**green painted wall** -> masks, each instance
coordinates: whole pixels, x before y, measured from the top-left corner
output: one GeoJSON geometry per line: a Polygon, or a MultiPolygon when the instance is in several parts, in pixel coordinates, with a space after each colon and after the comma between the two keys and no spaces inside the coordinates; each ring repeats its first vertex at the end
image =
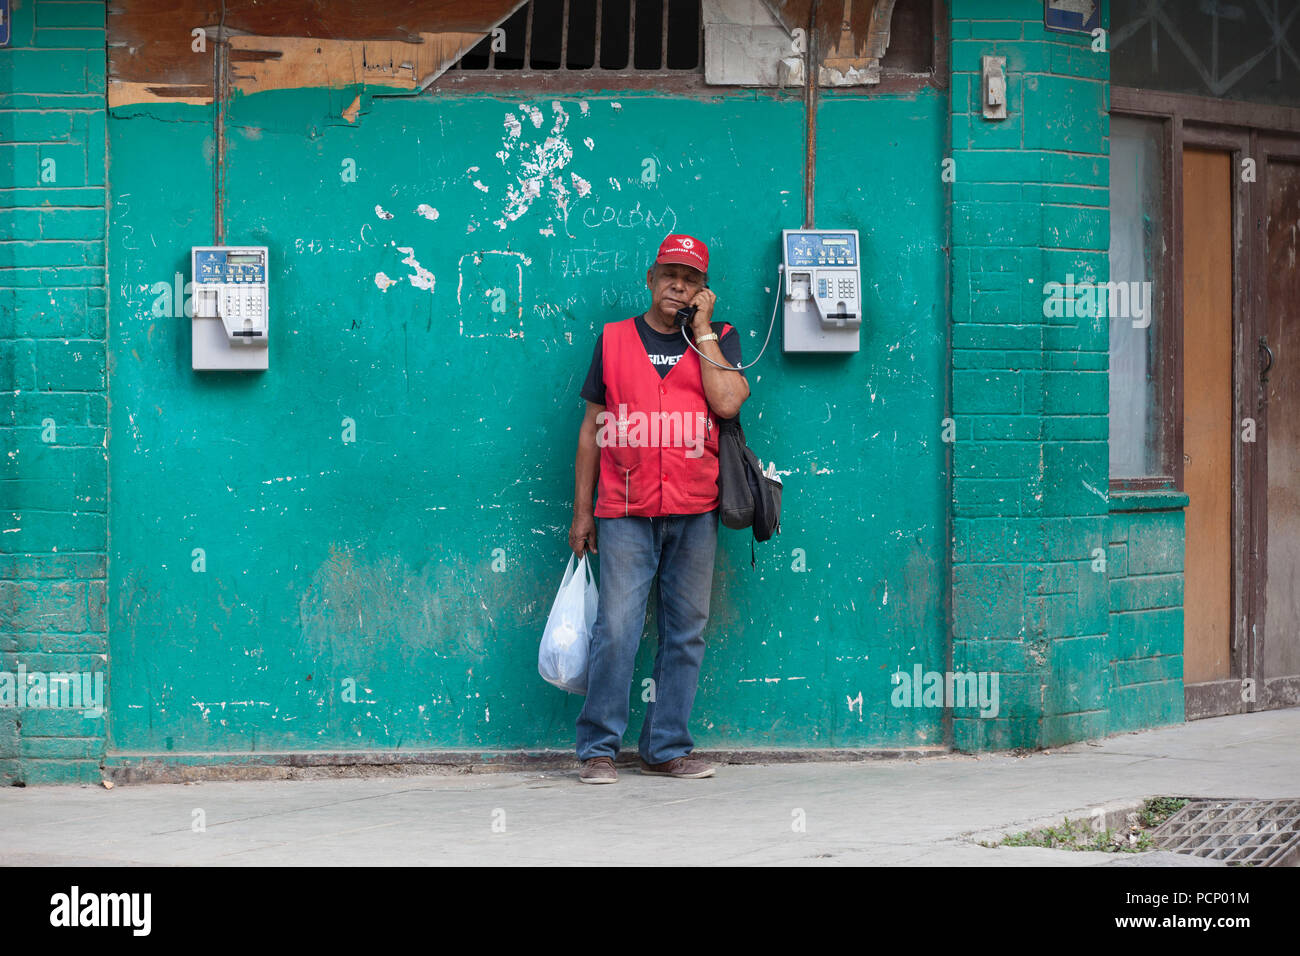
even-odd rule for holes
{"type": "MultiPolygon", "coordinates": [[[[105,610],[107,498],[105,363],[105,8],[102,2],[39,4],[29,0],[11,4],[11,44],[0,50],[0,673],[105,673],[107,641],[105,610]]],[[[0,784],[98,781],[105,744],[105,719],[76,711],[0,706],[0,784]]]]}
{"type": "Polygon", "coordinates": [[[1109,278],[1108,55],[1093,50],[1091,37],[1044,31],[1042,5],[1028,0],[952,0],[952,121],[955,180],[952,186],[952,405],[957,434],[953,449],[953,669],[999,671],[1006,705],[996,720],[954,715],[954,745],[963,749],[1048,746],[1110,732],[1109,676],[1112,668],[1108,578],[1104,563],[1093,564],[1108,546],[1108,330],[1105,317],[1051,318],[1044,308],[1045,283],[1109,278]],[[1009,115],[1004,121],[984,119],[979,99],[982,55],[1006,57],[1009,115]]]}
{"type": "MultiPolygon", "coordinates": [[[[192,372],[189,320],[169,314],[154,285],[188,278],[189,247],[213,241],[211,110],[184,106],[121,108],[108,119],[112,162],[111,289],[111,750],[127,754],[354,748],[570,749],[581,699],[550,688],[536,674],[536,643],[566,560],[580,389],[598,328],[644,308],[644,272],[663,233],[676,229],[706,239],[722,317],[741,327],[747,359],[757,355],[773,305],[781,228],[802,224],[802,109],[797,96],[734,94],[696,99],[620,94],[548,98],[441,95],[410,99],[364,97],[355,124],[340,118],[357,90],[267,92],[234,101],[229,111],[227,240],[268,245],[274,270],[270,371],[255,375],[192,372]],[[526,212],[507,195],[531,162],[546,173],[526,212]],[[192,571],[193,549],[204,548],[206,571],[192,571]],[[494,289],[504,289],[506,312],[493,312],[494,289]],[[347,679],[357,681],[356,704],[343,699],[347,679]],[[344,419],[355,422],[355,443],[343,442],[344,419]]],[[[947,127],[948,96],[933,90],[910,96],[827,96],[819,113],[818,225],[862,229],[868,297],[860,354],[820,357],[782,355],[778,338],[749,376],[754,393],[743,414],[751,443],[786,474],[784,530],[750,568],[748,536],[723,530],[694,729],[700,748],[941,745],[942,710],[891,707],[892,671],[945,666],[946,449],[938,439],[946,362],[945,211],[938,171],[947,127]]],[[[649,621],[634,689],[633,741],[655,637],[649,621]]]]}

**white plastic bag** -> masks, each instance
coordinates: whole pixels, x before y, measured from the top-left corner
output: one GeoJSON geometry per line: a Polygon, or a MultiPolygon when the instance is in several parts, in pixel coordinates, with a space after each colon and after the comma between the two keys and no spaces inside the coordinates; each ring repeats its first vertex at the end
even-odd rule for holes
{"type": "Polygon", "coordinates": [[[588,649],[597,611],[598,591],[589,563],[589,556],[585,554],[581,559],[571,556],[563,579],[549,615],[539,649],[538,667],[540,675],[548,682],[566,691],[581,695],[587,692],[588,649]]]}

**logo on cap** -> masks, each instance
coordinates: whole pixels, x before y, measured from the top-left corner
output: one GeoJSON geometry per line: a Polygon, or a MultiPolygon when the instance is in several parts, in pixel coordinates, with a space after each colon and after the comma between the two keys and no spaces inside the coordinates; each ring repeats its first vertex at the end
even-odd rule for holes
{"type": "Polygon", "coordinates": [[[671,263],[687,265],[707,273],[709,255],[707,246],[699,240],[687,235],[673,234],[666,237],[659,248],[655,264],[664,264],[671,263]]]}

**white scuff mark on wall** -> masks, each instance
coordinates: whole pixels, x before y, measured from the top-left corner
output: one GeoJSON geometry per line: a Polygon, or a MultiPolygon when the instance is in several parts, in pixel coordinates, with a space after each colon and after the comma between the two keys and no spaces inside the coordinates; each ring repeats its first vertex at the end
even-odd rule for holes
{"type": "Polygon", "coordinates": [[[594,141],[592,137],[585,137],[583,140],[584,145],[590,150],[594,150],[594,141]]]}
{"type": "Polygon", "coordinates": [[[377,217],[383,220],[390,220],[394,218],[393,214],[387,211],[380,205],[376,204],[374,210],[377,217]]]}
{"type": "Polygon", "coordinates": [[[417,206],[416,211],[417,214],[431,221],[435,221],[439,218],[439,213],[437,209],[425,203],[422,203],[417,206]]]}
{"type": "Polygon", "coordinates": [[[423,267],[415,257],[413,247],[396,247],[398,251],[407,254],[401,262],[413,270],[411,275],[407,277],[410,284],[416,288],[427,290],[432,293],[435,285],[435,278],[432,273],[423,267]]]}
{"type": "MultiPolygon", "coordinates": [[[[286,481],[296,481],[308,476],[302,475],[289,475],[265,480],[261,483],[269,484],[286,481]]],[[[330,474],[339,474],[339,469],[330,469],[316,473],[317,478],[330,474]]]]}
{"type": "Polygon", "coordinates": [[[889,594],[888,589],[888,585],[886,581],[885,585],[882,602],[882,606],[887,606],[889,594]]]}
{"type": "Polygon", "coordinates": [[[549,225],[538,230],[539,234],[544,236],[551,237],[555,236],[554,226],[549,225]]]}
{"type": "Polygon", "coordinates": [[[479,190],[485,193],[489,193],[489,188],[478,179],[475,179],[473,182],[474,187],[479,190]]]}
{"type": "Polygon", "coordinates": [[[1083,486],[1088,490],[1099,497],[1104,501],[1108,501],[1107,495],[1086,481],[1081,479],[1083,486]]]}
{"type": "Polygon", "coordinates": [[[382,291],[386,292],[388,288],[402,280],[389,278],[382,270],[375,275],[374,280],[376,286],[382,291]]]}
{"type": "Polygon", "coordinates": [[[611,185],[617,191],[621,191],[621,185],[616,178],[610,177],[609,181],[611,185]]]}
{"type": "Polygon", "coordinates": [[[620,102],[616,101],[612,101],[611,104],[612,109],[616,111],[616,112],[621,111],[622,107],[620,102]]]}
{"type": "Polygon", "coordinates": [[[579,197],[583,197],[587,196],[591,189],[591,184],[586,180],[575,173],[571,173],[572,181],[579,197]]]}
{"type": "Polygon", "coordinates": [[[522,125],[519,119],[512,113],[506,113],[504,119],[504,125],[507,137],[510,140],[518,139],[522,131],[522,125]]]}
{"type": "Polygon", "coordinates": [[[583,117],[587,116],[589,112],[589,103],[585,100],[580,100],[579,103],[580,112],[583,117]]]}
{"type": "Polygon", "coordinates": [[[542,111],[535,107],[525,105],[520,107],[520,111],[530,119],[535,128],[541,128],[544,118],[542,111]]]}

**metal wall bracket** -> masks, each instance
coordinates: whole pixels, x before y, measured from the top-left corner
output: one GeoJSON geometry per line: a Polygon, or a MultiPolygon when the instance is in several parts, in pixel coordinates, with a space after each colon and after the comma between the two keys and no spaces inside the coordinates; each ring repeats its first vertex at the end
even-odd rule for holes
{"type": "Polygon", "coordinates": [[[987,119],[1007,119],[1007,87],[1005,73],[1006,57],[984,55],[982,59],[982,114],[987,119]]]}

